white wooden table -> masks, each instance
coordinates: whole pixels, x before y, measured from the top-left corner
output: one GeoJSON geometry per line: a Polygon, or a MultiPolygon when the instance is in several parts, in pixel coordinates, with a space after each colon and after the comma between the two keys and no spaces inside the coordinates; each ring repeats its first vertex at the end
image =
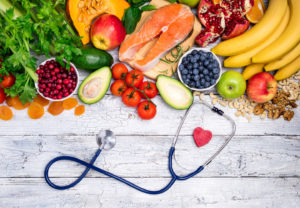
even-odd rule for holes
{"type": "MultiPolygon", "coordinates": [[[[15,116],[12,121],[6,122],[0,121],[0,207],[6,208],[15,207],[52,207],[68,207],[72,208],[89,207],[142,208],[151,207],[160,208],[173,207],[196,208],[207,207],[229,208],[253,207],[268,208],[272,207],[289,208],[300,207],[300,112],[297,108],[294,119],[290,122],[280,120],[261,120],[255,117],[250,124],[245,118],[235,118],[237,125],[237,134],[229,145],[202,173],[187,181],[177,183],[166,193],[154,196],[143,194],[115,181],[95,172],[90,171],[85,179],[74,188],[63,191],[54,190],[45,183],[43,176],[44,167],[52,158],[61,155],[71,155],[89,161],[96,150],[95,134],[102,129],[111,129],[117,134],[117,145],[111,151],[102,153],[95,164],[132,181],[146,188],[157,189],[163,186],[169,181],[170,177],[167,166],[167,157],[170,145],[184,111],[175,110],[166,105],[159,96],[153,100],[158,106],[157,116],[152,121],[143,121],[139,119],[134,108],[125,107],[121,102],[121,98],[113,96],[109,93],[99,103],[86,107],[86,113],[80,118],[74,116],[73,111],[66,111],[55,118],[47,113],[41,120],[30,120],[27,115],[27,111],[14,111],[15,116]]],[[[197,106],[193,110],[182,130],[177,148],[176,157],[179,163],[187,168],[196,168],[225,141],[224,136],[230,133],[230,126],[226,121],[212,113],[202,106],[197,106]],[[212,140],[207,146],[200,148],[195,147],[192,136],[193,129],[199,126],[211,130],[214,136],[212,140]]],[[[56,183],[64,184],[73,180],[79,175],[84,168],[75,164],[62,162],[54,166],[50,173],[56,183]]],[[[218,106],[234,117],[234,111],[218,106]]],[[[187,172],[176,166],[176,172],[181,173],[187,172]]],[[[81,73],[82,80],[87,73],[81,73]]]]}

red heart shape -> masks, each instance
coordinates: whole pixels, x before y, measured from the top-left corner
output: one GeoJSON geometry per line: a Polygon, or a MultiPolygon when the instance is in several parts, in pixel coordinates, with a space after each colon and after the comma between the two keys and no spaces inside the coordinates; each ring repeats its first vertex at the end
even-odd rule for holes
{"type": "Polygon", "coordinates": [[[211,140],[212,136],[212,132],[208,130],[205,130],[199,127],[195,128],[195,129],[193,133],[194,140],[198,148],[199,147],[206,145],[211,140]]]}

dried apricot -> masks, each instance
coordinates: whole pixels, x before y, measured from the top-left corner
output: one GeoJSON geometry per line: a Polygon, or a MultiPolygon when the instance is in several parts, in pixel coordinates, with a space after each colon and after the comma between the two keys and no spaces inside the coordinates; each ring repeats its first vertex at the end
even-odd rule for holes
{"type": "Polygon", "coordinates": [[[47,106],[50,102],[50,101],[44,98],[40,95],[38,95],[34,98],[34,102],[36,102],[43,106],[47,106]]]}
{"type": "Polygon", "coordinates": [[[252,23],[258,23],[260,21],[264,14],[265,10],[265,6],[263,0],[254,0],[254,5],[251,9],[246,15],[247,19],[252,23]]]}
{"type": "Polygon", "coordinates": [[[63,101],[63,107],[65,110],[69,110],[72,109],[78,105],[78,102],[76,98],[69,98],[63,101]]]}
{"type": "Polygon", "coordinates": [[[80,105],[76,107],[75,110],[74,114],[77,116],[82,116],[80,115],[84,114],[85,110],[85,106],[84,105],[80,105]]]}
{"type": "Polygon", "coordinates": [[[7,97],[6,102],[6,104],[10,107],[12,107],[12,98],[11,97],[7,97]]]}
{"type": "Polygon", "coordinates": [[[0,106],[0,119],[7,121],[12,119],[13,118],[13,114],[11,109],[7,106],[0,106]]]}
{"type": "Polygon", "coordinates": [[[40,119],[44,114],[44,107],[40,104],[36,102],[32,102],[29,107],[28,110],[28,116],[32,119],[40,119]]]}
{"type": "Polygon", "coordinates": [[[49,106],[47,110],[48,112],[54,116],[56,116],[60,114],[64,111],[63,104],[63,102],[61,101],[55,101],[57,102],[52,102],[49,106]]]}
{"type": "Polygon", "coordinates": [[[14,96],[16,97],[11,98],[11,103],[12,107],[13,107],[17,110],[22,110],[26,108],[31,104],[28,102],[23,105],[21,101],[19,100],[19,96],[14,96]]]}

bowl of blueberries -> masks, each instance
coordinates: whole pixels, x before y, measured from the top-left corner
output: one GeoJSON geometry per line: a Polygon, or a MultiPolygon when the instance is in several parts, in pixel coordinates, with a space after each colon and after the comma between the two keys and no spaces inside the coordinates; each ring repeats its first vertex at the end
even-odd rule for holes
{"type": "Polygon", "coordinates": [[[217,56],[209,50],[201,48],[192,48],[182,56],[179,62],[178,67],[178,75],[181,82],[190,89],[196,91],[203,91],[208,90],[214,87],[218,82],[221,76],[221,71],[222,67],[220,62],[217,56]]]}

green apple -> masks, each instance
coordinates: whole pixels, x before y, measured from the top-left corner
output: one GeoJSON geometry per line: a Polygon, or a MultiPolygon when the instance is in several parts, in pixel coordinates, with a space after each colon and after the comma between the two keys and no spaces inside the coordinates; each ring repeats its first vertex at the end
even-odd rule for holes
{"type": "Polygon", "coordinates": [[[245,93],[246,87],[246,82],[242,75],[239,73],[235,71],[228,71],[224,73],[223,73],[216,87],[219,94],[223,97],[229,99],[234,99],[239,97],[245,93]]]}
{"type": "Polygon", "coordinates": [[[197,6],[200,0],[178,0],[179,3],[185,4],[192,8],[197,6]]]}

